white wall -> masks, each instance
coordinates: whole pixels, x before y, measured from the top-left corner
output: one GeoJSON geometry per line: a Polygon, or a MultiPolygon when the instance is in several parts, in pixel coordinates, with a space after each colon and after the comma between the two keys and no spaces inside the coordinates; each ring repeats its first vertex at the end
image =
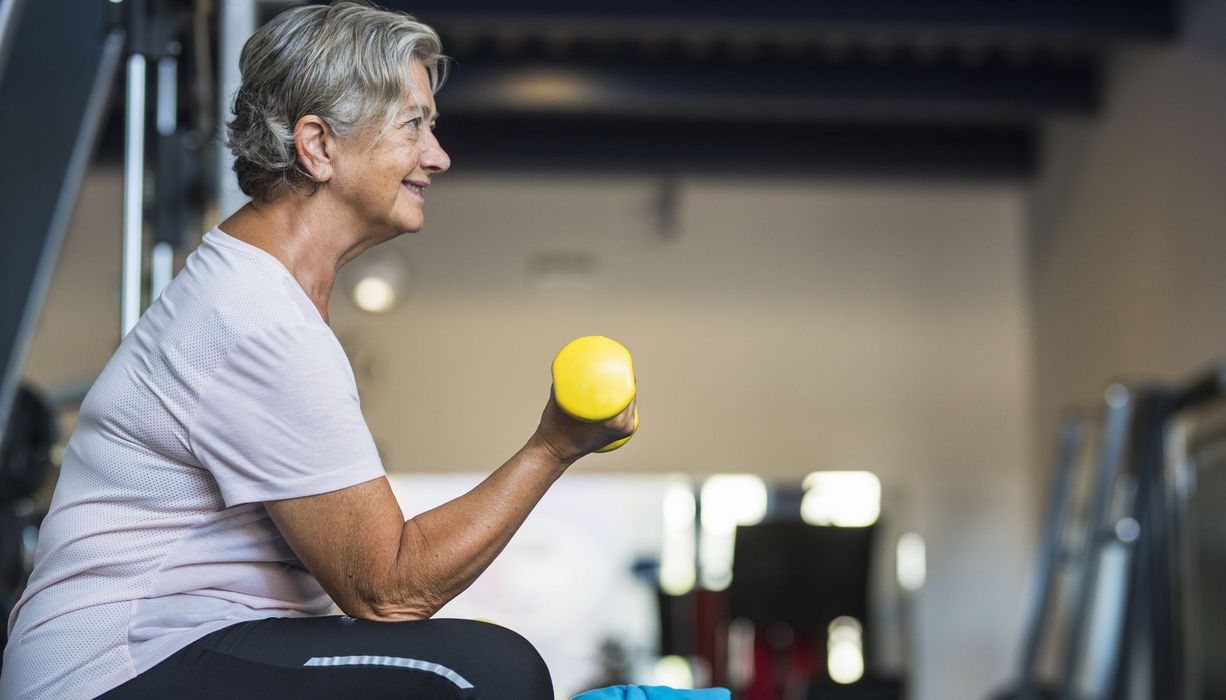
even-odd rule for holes
{"type": "Polygon", "coordinates": [[[1185,381],[1213,361],[1226,359],[1226,47],[1226,4],[1207,0],[1189,3],[1185,36],[1176,46],[1128,50],[1118,58],[1103,115],[1092,123],[1059,122],[1048,129],[1044,172],[1031,200],[1032,258],[1037,395],[1035,424],[1041,439],[1052,441],[1060,406],[1096,399],[1109,382],[1121,378],[1185,381]]]}
{"type": "MultiPolygon", "coordinates": [[[[731,163],[727,174],[681,181],[678,236],[662,239],[656,221],[657,181],[649,178],[447,174],[428,192],[427,232],[389,244],[414,271],[411,296],[389,315],[373,316],[357,311],[339,289],[332,305],[334,327],[352,355],[369,423],[391,471],[415,472],[491,470],[520,446],[534,428],[548,391],[548,366],[555,350],[577,334],[603,333],[623,341],[635,355],[642,419],[641,433],[619,453],[588,458],[577,469],[589,472],[752,472],[794,482],[815,469],[864,468],[880,474],[889,502],[906,506],[884,516],[926,537],[929,581],[910,609],[916,625],[914,699],[979,698],[1011,676],[1023,577],[1035,522],[1027,453],[1031,399],[1025,273],[1024,199],[1020,190],[1005,186],[842,184],[821,181],[738,179],[731,163]],[[548,252],[589,255],[597,271],[584,287],[540,287],[527,271],[532,259],[548,252]]],[[[101,203],[77,214],[29,364],[28,376],[51,387],[98,371],[113,348],[118,277],[118,187],[113,173],[92,178],[86,193],[101,203]]]]}

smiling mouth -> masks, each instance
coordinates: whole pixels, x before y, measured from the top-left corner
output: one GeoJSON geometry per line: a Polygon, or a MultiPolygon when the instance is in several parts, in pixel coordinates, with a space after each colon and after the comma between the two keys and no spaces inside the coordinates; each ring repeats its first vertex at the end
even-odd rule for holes
{"type": "Polygon", "coordinates": [[[411,193],[420,199],[424,199],[424,192],[425,186],[406,181],[402,181],[402,186],[411,193]]]}

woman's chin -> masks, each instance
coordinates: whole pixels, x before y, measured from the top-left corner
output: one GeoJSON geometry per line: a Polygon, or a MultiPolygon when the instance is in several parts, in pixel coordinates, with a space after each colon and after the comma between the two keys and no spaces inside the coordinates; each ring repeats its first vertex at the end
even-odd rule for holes
{"type": "Polygon", "coordinates": [[[417,210],[400,217],[395,221],[395,228],[399,235],[418,232],[424,227],[424,218],[420,209],[417,210]]]}
{"type": "Polygon", "coordinates": [[[419,232],[423,228],[424,222],[421,218],[406,218],[389,222],[390,225],[386,228],[388,239],[397,237],[408,234],[414,234],[419,232]]]}

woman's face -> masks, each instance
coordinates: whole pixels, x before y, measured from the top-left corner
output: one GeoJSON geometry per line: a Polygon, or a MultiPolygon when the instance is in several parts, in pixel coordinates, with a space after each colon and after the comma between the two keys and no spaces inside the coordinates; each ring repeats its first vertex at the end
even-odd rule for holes
{"type": "Polygon", "coordinates": [[[338,159],[333,187],[371,233],[380,238],[391,238],[403,233],[420,231],[424,223],[424,191],[434,177],[450,168],[450,159],[432,132],[437,114],[427,71],[420,61],[414,61],[411,68],[414,91],[422,98],[419,106],[411,95],[406,95],[401,111],[391,129],[371,147],[374,129],[355,134],[340,145],[345,157],[338,159]]]}

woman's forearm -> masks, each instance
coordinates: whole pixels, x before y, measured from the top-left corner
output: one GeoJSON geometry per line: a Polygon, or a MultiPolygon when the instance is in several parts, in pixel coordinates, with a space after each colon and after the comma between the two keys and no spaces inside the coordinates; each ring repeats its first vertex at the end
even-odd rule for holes
{"type": "Polygon", "coordinates": [[[416,619],[427,618],[465,589],[487,568],[504,548],[548,489],[572,462],[556,454],[547,442],[535,435],[524,447],[474,489],[451,501],[405,521],[394,563],[380,581],[379,589],[367,594],[369,617],[382,620],[416,619]]]}

